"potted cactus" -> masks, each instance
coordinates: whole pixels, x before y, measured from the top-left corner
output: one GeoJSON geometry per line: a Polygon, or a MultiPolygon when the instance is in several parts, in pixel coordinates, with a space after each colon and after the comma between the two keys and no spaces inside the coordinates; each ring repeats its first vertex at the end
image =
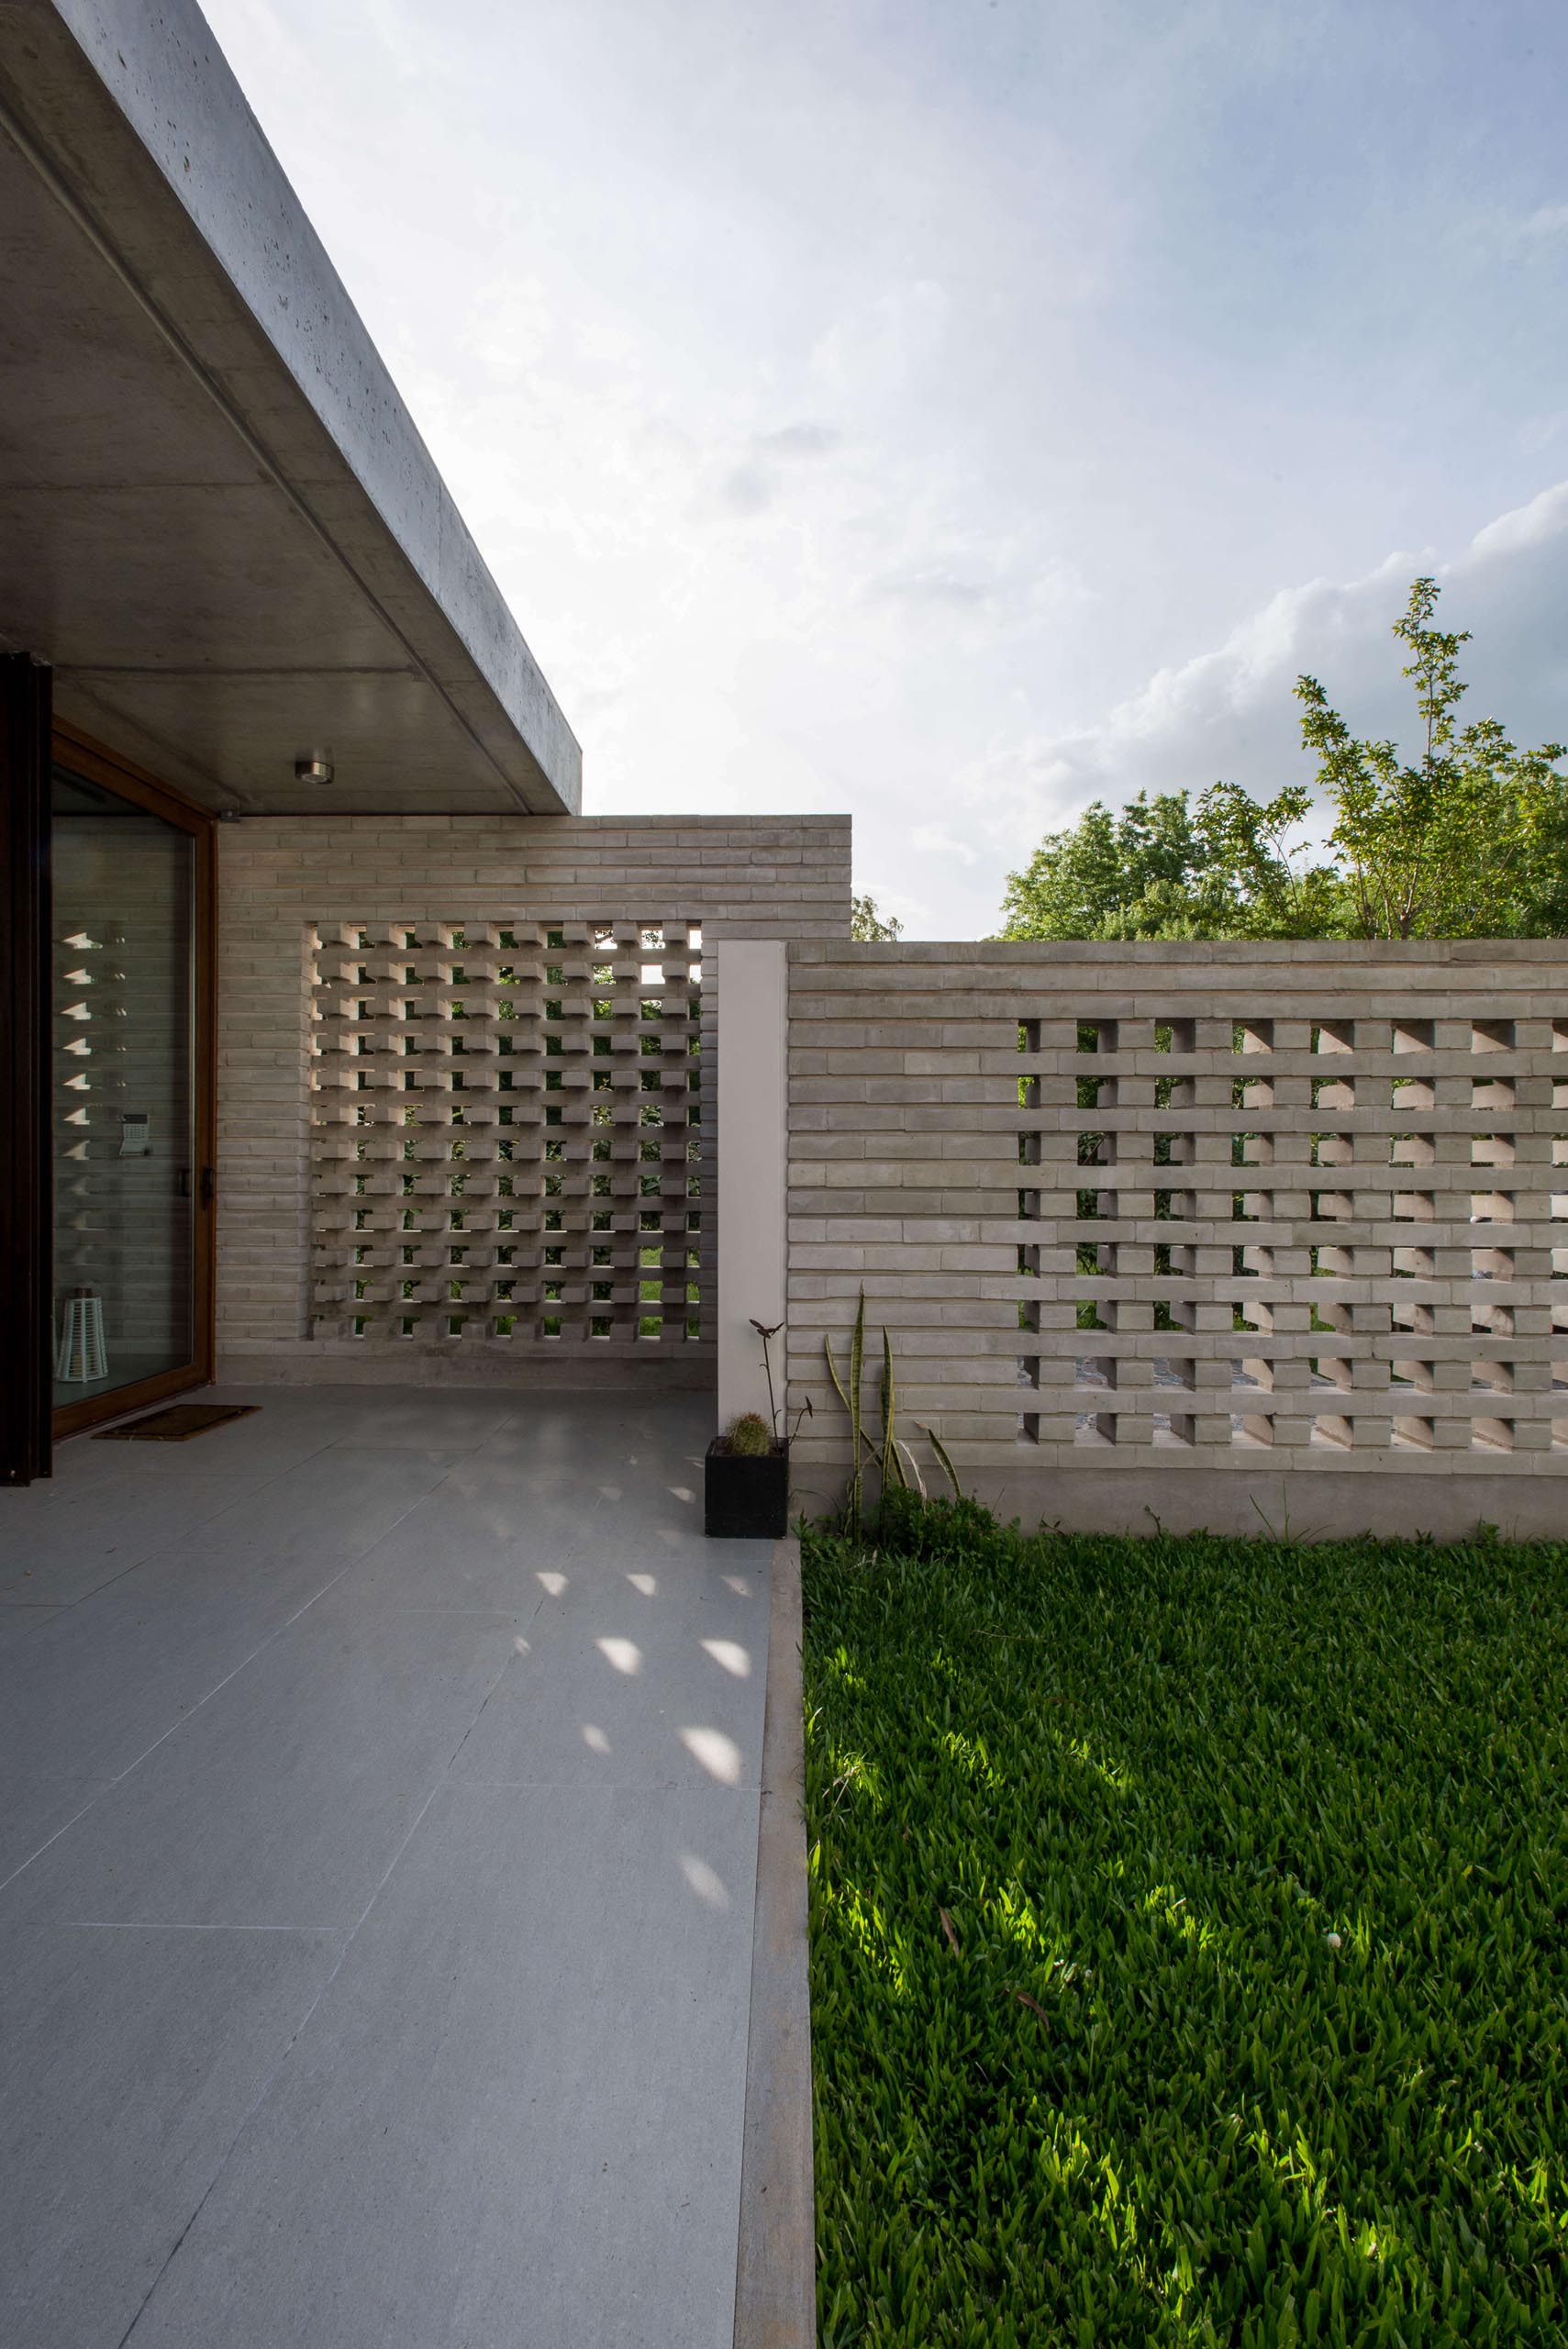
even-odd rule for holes
{"type": "MultiPolygon", "coordinates": [[[[705,1532],[712,1538],[780,1539],[787,1531],[790,1442],[780,1433],[771,1370],[770,1341],[782,1325],[767,1326],[752,1320],[762,1341],[770,1406],[768,1419],[756,1412],[741,1413],[707,1448],[705,1469],[705,1532]]],[[[802,1415],[811,1409],[807,1400],[802,1415]]]]}

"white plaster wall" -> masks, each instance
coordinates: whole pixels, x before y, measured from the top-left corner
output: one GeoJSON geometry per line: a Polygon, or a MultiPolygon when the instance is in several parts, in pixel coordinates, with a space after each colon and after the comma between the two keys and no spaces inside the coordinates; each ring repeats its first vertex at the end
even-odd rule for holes
{"type": "MultiPolygon", "coordinates": [[[[769,1413],[770,1400],[761,1341],[751,1323],[782,1324],[785,1317],[786,1253],[788,974],[784,941],[724,941],[717,949],[721,1030],[717,1091],[717,1153],[724,1171],[719,1197],[717,1248],[717,1348],[718,1416],[721,1428],[741,1412],[769,1413]]],[[[774,1396],[781,1411],[784,1403],[784,1331],[772,1344],[774,1396]]]]}

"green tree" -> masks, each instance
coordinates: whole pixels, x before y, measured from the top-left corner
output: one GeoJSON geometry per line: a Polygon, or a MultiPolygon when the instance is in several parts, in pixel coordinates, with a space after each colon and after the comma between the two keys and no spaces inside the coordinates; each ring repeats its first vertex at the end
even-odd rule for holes
{"type": "Polygon", "coordinates": [[[1117,815],[1097,800],[1073,827],[1047,836],[1023,873],[1009,874],[1004,911],[1006,938],[1092,939],[1182,934],[1207,878],[1207,856],[1184,791],[1151,797],[1143,792],[1117,815]]]}
{"type": "Polygon", "coordinates": [[[1315,678],[1298,680],[1304,744],[1318,755],[1318,783],[1337,818],[1329,841],[1338,854],[1351,934],[1367,937],[1562,935],[1568,907],[1568,782],[1554,767],[1568,752],[1555,741],[1521,752],[1492,718],[1458,728],[1455,711],[1467,688],[1458,676],[1459,650],[1470,632],[1444,633],[1431,626],[1440,590],[1431,578],[1413,582],[1406,613],[1393,629],[1414,656],[1401,673],[1415,685],[1424,740],[1417,759],[1403,764],[1392,741],[1355,739],[1315,678]]]}
{"type": "Polygon", "coordinates": [[[1006,938],[1129,939],[1317,935],[1329,916],[1334,881],[1323,868],[1305,864],[1289,836],[1311,807],[1305,789],[1289,790],[1262,805],[1234,785],[1221,784],[1192,804],[1185,791],[1153,797],[1142,793],[1117,815],[1096,801],[1074,827],[1048,837],[1023,873],[1009,875],[1004,911],[1006,938]]]}
{"type": "Polygon", "coordinates": [[[1073,827],[1048,836],[1023,872],[1007,876],[1003,937],[1078,939],[1220,937],[1557,935],[1568,934],[1568,779],[1556,772],[1562,743],[1520,752],[1494,718],[1457,727],[1459,646],[1470,640],[1432,627],[1439,589],[1430,578],[1419,578],[1394,630],[1413,655],[1402,674],[1414,682],[1424,744],[1414,762],[1403,765],[1392,741],[1355,739],[1315,677],[1298,678],[1304,746],[1317,756],[1316,788],[1290,786],[1264,803],[1232,783],[1216,784],[1193,803],[1187,792],[1138,797],[1118,815],[1096,801],[1073,827]],[[1313,817],[1333,818],[1327,839],[1315,850],[1306,828],[1313,817]]]}
{"type": "Polygon", "coordinates": [[[901,936],[901,924],[895,918],[880,916],[874,901],[869,895],[851,896],[851,938],[857,942],[892,942],[901,936]]]}

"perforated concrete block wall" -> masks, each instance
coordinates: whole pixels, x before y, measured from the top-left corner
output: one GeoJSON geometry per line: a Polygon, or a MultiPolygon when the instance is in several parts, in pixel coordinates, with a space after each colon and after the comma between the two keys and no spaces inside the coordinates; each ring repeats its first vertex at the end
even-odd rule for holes
{"type": "Polygon", "coordinates": [[[1557,941],[1421,945],[844,947],[802,943],[791,949],[790,1368],[793,1392],[814,1402],[800,1475],[829,1488],[848,1453],[822,1358],[824,1338],[843,1339],[863,1282],[871,1323],[893,1333],[905,1431],[932,1422],[970,1479],[1006,1507],[1109,1523],[1143,1509],[1213,1523],[1307,1489],[1348,1528],[1360,1514],[1451,1531],[1461,1514],[1553,1513],[1568,1458],[1568,959],[1557,941]]]}
{"type": "Polygon", "coordinates": [[[218,1348],[222,1370],[252,1378],[711,1381],[717,994],[701,954],[724,938],[828,939],[848,935],[850,821],[836,818],[452,818],[248,819],[220,828],[218,1348]]]}

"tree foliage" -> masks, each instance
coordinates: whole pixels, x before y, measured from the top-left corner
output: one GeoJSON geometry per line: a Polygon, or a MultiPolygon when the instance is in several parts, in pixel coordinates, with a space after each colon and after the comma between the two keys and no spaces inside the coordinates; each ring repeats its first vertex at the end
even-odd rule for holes
{"type": "Polygon", "coordinates": [[[872,896],[851,896],[851,938],[857,942],[892,942],[901,936],[901,924],[895,917],[881,917],[872,896]]]}
{"type": "Polygon", "coordinates": [[[1391,740],[1355,738],[1316,677],[1297,679],[1303,744],[1317,759],[1316,786],[1288,786],[1265,803],[1232,783],[1218,783],[1193,801],[1186,791],[1137,797],[1117,814],[1095,801],[1075,826],[1048,836],[1023,872],[1008,875],[1002,936],[1012,939],[1546,936],[1568,934],[1568,780],[1556,768],[1568,752],[1560,742],[1521,751],[1492,718],[1459,725],[1459,649],[1470,637],[1433,627],[1439,586],[1425,576],[1413,582],[1406,612],[1393,629],[1412,656],[1401,672],[1415,686],[1421,746],[1407,763],[1391,740]]]}

